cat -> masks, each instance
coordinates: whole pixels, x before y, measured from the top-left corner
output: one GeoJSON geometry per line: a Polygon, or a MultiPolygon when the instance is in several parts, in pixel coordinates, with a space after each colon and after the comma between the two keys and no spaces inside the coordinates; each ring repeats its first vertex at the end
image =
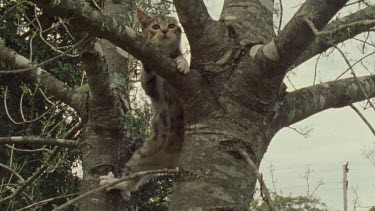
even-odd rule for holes
{"type": "MultiPolygon", "coordinates": [[[[184,139],[184,115],[183,106],[174,89],[170,84],[145,65],[141,71],[141,83],[146,94],[150,97],[153,110],[153,116],[151,122],[151,126],[152,130],[150,138],[132,156],[127,163],[123,172],[123,177],[131,173],[141,171],[168,168],[175,168],[177,163],[184,139]]],[[[173,17],[157,15],[153,17],[138,9],[137,14],[141,27],[143,35],[147,42],[154,46],[174,60],[180,73],[187,74],[190,70],[189,66],[180,49],[181,36],[182,30],[178,25],[178,21],[173,17]]],[[[147,179],[144,177],[139,179],[129,180],[118,184],[106,190],[118,189],[128,196],[130,191],[134,191],[138,189],[139,185],[147,179]]],[[[104,185],[117,180],[111,171],[108,175],[100,177],[100,185],[104,185]]]]}

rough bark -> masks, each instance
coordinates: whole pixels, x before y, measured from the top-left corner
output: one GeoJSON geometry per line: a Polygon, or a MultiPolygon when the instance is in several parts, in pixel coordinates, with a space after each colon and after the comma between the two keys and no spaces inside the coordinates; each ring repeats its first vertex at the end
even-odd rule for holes
{"type": "Polygon", "coordinates": [[[174,4],[179,17],[179,19],[185,31],[190,44],[192,55],[192,63],[202,63],[206,62],[210,60],[220,60],[225,54],[226,50],[229,46],[231,42],[230,38],[230,34],[227,28],[222,22],[214,21],[210,16],[202,0],[173,0],[174,4]]]}
{"type": "Polygon", "coordinates": [[[220,19],[237,36],[240,43],[244,46],[248,45],[252,45],[262,43],[264,44],[269,42],[273,35],[273,18],[272,20],[273,12],[273,0],[230,0],[226,0],[224,4],[220,19]]]}
{"type": "Polygon", "coordinates": [[[307,0],[299,9],[292,18],[281,31],[279,35],[272,41],[263,47],[262,50],[257,52],[256,59],[262,61],[267,60],[275,65],[271,70],[276,74],[280,74],[284,75],[287,70],[295,61],[299,57],[303,51],[305,51],[314,39],[315,35],[307,24],[306,19],[310,20],[314,24],[315,28],[319,30],[323,29],[336,13],[349,1],[347,0],[330,1],[324,0],[307,0]]]}
{"type": "MultiPolygon", "coordinates": [[[[179,160],[180,173],[178,174],[170,210],[176,211],[193,210],[247,210],[255,190],[256,178],[236,151],[243,149],[249,153],[254,162],[258,167],[272,138],[279,129],[306,118],[316,113],[329,108],[345,106],[365,99],[364,94],[359,91],[358,86],[354,81],[359,80],[363,85],[369,96],[373,97],[375,93],[375,84],[373,76],[356,79],[347,79],[306,88],[285,95],[285,89],[282,82],[289,67],[297,62],[303,52],[307,52],[309,47],[319,42],[305,20],[310,20],[318,30],[322,30],[332,18],[345,4],[348,0],[307,0],[276,38],[271,41],[272,33],[272,16],[271,1],[264,0],[260,1],[226,0],[221,20],[217,22],[211,20],[201,0],[174,0],[177,11],[192,47],[192,72],[186,76],[176,73],[173,61],[145,42],[127,27],[114,19],[90,8],[81,1],[62,0],[54,4],[44,0],[33,0],[45,11],[63,17],[72,17],[80,22],[71,21],[75,27],[88,32],[92,35],[104,38],[127,51],[153,68],[162,77],[172,84],[181,93],[186,117],[186,138],[179,160]],[[203,13],[203,18],[199,19],[196,13],[203,13]],[[254,45],[258,43],[268,43],[265,45],[254,45]],[[259,30],[264,24],[265,30],[259,30]]],[[[122,113],[117,96],[111,91],[109,79],[103,56],[99,51],[93,48],[83,55],[91,91],[87,109],[88,117],[84,132],[85,144],[83,150],[85,184],[82,191],[97,187],[97,175],[110,169],[117,170],[119,157],[109,146],[119,146],[123,140],[122,113]],[[98,152],[94,158],[92,152],[98,152]],[[114,164],[108,166],[108,160],[114,164]]],[[[94,203],[95,210],[113,210],[119,204],[112,204],[104,200],[105,194],[101,193],[82,203],[81,210],[93,210],[89,202],[94,203]]]]}
{"type": "Polygon", "coordinates": [[[178,74],[177,67],[173,60],[167,55],[162,53],[157,49],[151,45],[147,45],[143,37],[136,34],[132,29],[113,18],[91,8],[88,4],[83,1],[63,0],[57,2],[53,2],[45,0],[32,0],[40,7],[42,7],[44,12],[64,18],[70,18],[74,17],[71,23],[75,26],[76,29],[87,32],[92,36],[106,39],[131,54],[136,58],[140,60],[146,65],[151,68],[166,80],[180,92],[179,94],[187,98],[192,97],[195,93],[199,91],[201,75],[199,75],[193,68],[189,75],[185,76],[178,74]]]}
{"type": "Polygon", "coordinates": [[[287,94],[284,101],[281,102],[275,111],[274,120],[275,130],[281,129],[311,116],[322,111],[332,108],[338,108],[350,105],[353,103],[366,99],[366,97],[360,86],[362,86],[367,95],[371,98],[375,97],[375,75],[362,77],[345,79],[324,83],[301,89],[287,94]]]}
{"type": "MultiPolygon", "coordinates": [[[[119,98],[112,88],[109,74],[103,52],[97,39],[93,38],[92,41],[86,48],[82,55],[82,60],[84,65],[90,89],[89,99],[87,103],[87,122],[84,126],[82,138],[85,141],[82,148],[83,154],[82,158],[83,176],[82,185],[80,191],[84,193],[97,187],[98,185],[98,176],[107,174],[110,170],[119,175],[124,165],[124,157],[129,158],[130,154],[128,149],[130,149],[129,142],[125,142],[125,132],[123,127],[124,119],[124,115],[119,98]]],[[[107,194],[101,192],[96,194],[91,198],[80,201],[80,210],[115,210],[125,205],[120,194],[112,193],[107,194]]]]}

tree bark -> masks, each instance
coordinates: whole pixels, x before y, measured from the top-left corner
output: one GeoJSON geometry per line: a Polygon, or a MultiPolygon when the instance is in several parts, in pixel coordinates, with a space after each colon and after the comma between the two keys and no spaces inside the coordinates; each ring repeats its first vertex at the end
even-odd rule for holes
{"type": "MultiPolygon", "coordinates": [[[[252,1],[238,0],[226,0],[220,22],[210,19],[202,0],[173,0],[191,45],[192,53],[191,72],[185,76],[177,72],[173,60],[162,54],[155,48],[149,45],[131,29],[114,18],[91,9],[82,1],[63,0],[51,3],[45,0],[32,0],[46,12],[79,20],[70,22],[76,27],[88,32],[93,36],[104,38],[127,51],[146,64],[167,81],[179,92],[184,105],[186,130],[186,138],[179,160],[180,173],[177,175],[170,210],[176,211],[201,210],[247,210],[254,194],[256,178],[238,153],[239,148],[246,150],[255,164],[259,165],[273,137],[281,128],[302,120],[325,109],[346,106],[365,99],[364,95],[353,81],[359,80],[370,97],[375,96],[375,87],[374,76],[343,80],[314,86],[288,93],[282,82],[288,69],[294,64],[302,62],[325,48],[313,49],[322,43],[307,23],[307,19],[318,30],[323,30],[336,13],[345,5],[348,0],[307,0],[280,33],[273,41],[271,0],[252,1]],[[199,19],[198,13],[202,13],[203,18],[199,19]],[[259,30],[264,24],[265,30],[259,30]]],[[[101,50],[94,45],[83,54],[90,90],[89,101],[83,103],[87,111],[83,137],[85,141],[82,148],[84,177],[82,192],[92,189],[98,185],[97,177],[111,169],[117,173],[121,165],[117,147],[128,144],[124,142],[123,113],[118,96],[112,91],[108,73],[101,50]]],[[[122,205],[118,194],[109,195],[101,193],[81,202],[81,210],[115,210],[122,205]]],[[[336,40],[342,41],[352,36],[344,36],[336,40]]],[[[336,21],[328,25],[335,27],[336,21]]]]}

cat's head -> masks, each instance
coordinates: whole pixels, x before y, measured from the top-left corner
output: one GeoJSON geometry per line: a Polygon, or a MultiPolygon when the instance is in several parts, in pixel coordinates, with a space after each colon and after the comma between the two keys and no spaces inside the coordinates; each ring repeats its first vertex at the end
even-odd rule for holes
{"type": "Polygon", "coordinates": [[[173,17],[157,15],[158,16],[150,16],[142,11],[143,10],[137,9],[137,15],[142,29],[143,35],[147,41],[162,50],[166,53],[170,55],[172,54],[180,48],[181,33],[181,29],[178,25],[178,21],[173,17]]]}

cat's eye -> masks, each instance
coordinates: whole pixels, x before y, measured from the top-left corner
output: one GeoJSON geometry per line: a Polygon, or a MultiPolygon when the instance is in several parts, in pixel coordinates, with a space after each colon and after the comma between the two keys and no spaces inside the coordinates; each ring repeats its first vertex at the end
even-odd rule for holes
{"type": "Polygon", "coordinates": [[[177,26],[174,24],[169,24],[168,27],[169,29],[173,29],[177,26]]]}
{"type": "Polygon", "coordinates": [[[153,30],[157,30],[160,29],[160,26],[157,24],[153,25],[152,28],[153,30]]]}

